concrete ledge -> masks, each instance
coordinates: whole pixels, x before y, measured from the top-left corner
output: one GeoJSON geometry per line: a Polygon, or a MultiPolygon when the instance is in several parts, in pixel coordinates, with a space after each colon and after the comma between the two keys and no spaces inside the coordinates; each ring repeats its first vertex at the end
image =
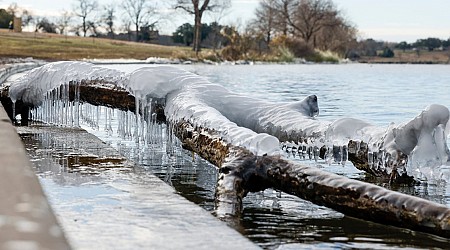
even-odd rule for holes
{"type": "MultiPolygon", "coordinates": [[[[124,157],[115,149],[95,136],[82,129],[37,124],[30,126],[17,128],[32,161],[40,181],[50,199],[52,207],[63,228],[70,243],[75,249],[194,249],[198,250],[221,249],[260,249],[259,247],[207,211],[178,194],[175,189],[151,173],[149,169],[143,168],[124,157]]],[[[151,156],[156,158],[166,153],[161,152],[151,156]]]]}
{"type": "Polygon", "coordinates": [[[49,205],[36,176],[20,138],[17,134],[15,129],[0,103],[0,249],[71,249],[49,205]]]}

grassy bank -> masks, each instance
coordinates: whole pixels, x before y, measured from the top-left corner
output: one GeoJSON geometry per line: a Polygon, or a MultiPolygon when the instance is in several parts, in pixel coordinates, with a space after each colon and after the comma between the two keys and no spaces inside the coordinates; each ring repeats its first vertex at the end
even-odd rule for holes
{"type": "MultiPolygon", "coordinates": [[[[18,33],[10,32],[6,29],[0,29],[0,58],[19,58],[32,57],[37,59],[54,60],[106,59],[117,59],[122,58],[143,60],[151,57],[174,58],[185,60],[200,60],[221,61],[225,59],[218,50],[217,53],[206,49],[201,52],[197,58],[190,47],[163,46],[159,45],[115,40],[98,38],[90,38],[43,33],[26,32],[18,33]]],[[[428,64],[435,63],[446,64],[450,63],[450,51],[410,51],[395,50],[395,56],[392,58],[374,57],[362,57],[358,61],[364,63],[417,63],[428,64]]],[[[278,51],[267,54],[256,53],[245,53],[242,59],[252,61],[285,62],[291,62],[295,59],[291,51],[278,51]]],[[[316,53],[314,58],[307,58],[308,61],[317,62],[329,62],[336,63],[340,59],[335,55],[331,55],[324,52],[316,53]]]]}
{"type": "Polygon", "coordinates": [[[0,30],[0,57],[32,57],[37,59],[56,60],[77,60],[86,58],[111,59],[124,58],[141,59],[145,59],[149,57],[160,57],[169,58],[176,54],[192,54],[191,48],[185,47],[164,46],[106,39],[77,37],[43,33],[26,32],[18,33],[10,32],[7,30],[0,30]]]}
{"type": "Polygon", "coordinates": [[[394,50],[395,56],[391,58],[375,57],[364,57],[359,59],[359,62],[366,63],[394,63],[402,64],[400,63],[419,64],[450,64],[450,51],[432,51],[422,50],[418,51],[408,50],[402,51],[404,50],[394,50]]]}

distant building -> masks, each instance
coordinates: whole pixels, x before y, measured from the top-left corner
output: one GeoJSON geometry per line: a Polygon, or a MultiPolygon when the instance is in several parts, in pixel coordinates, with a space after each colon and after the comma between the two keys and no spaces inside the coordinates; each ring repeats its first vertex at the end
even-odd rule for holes
{"type": "Polygon", "coordinates": [[[14,17],[13,24],[13,28],[14,32],[22,32],[22,19],[19,17],[14,17]]]}

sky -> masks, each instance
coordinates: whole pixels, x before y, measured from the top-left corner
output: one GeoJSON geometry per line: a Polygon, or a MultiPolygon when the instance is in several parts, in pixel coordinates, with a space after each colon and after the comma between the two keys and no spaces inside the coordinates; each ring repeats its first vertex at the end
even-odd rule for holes
{"type": "MultiPolygon", "coordinates": [[[[369,38],[380,40],[395,42],[405,41],[409,42],[413,42],[421,38],[436,37],[442,39],[446,39],[450,38],[450,0],[332,0],[351,23],[357,27],[360,32],[359,37],[364,39],[369,38]]],[[[71,10],[75,0],[67,1],[63,0],[59,1],[51,0],[0,0],[0,7],[6,7],[12,2],[31,10],[38,15],[46,15],[50,16],[59,15],[63,10],[71,10]]],[[[259,3],[259,0],[231,0],[232,6],[228,13],[220,18],[220,22],[224,24],[230,24],[243,27],[250,19],[254,17],[254,12],[259,3]]],[[[171,18],[161,22],[159,28],[161,33],[168,34],[172,33],[177,27],[186,22],[192,22],[191,17],[181,13],[174,13],[166,11],[171,18]]],[[[216,17],[205,16],[205,21],[209,22],[218,18],[217,14],[216,17]]],[[[113,2],[108,0],[98,0],[102,4],[113,2]]]]}

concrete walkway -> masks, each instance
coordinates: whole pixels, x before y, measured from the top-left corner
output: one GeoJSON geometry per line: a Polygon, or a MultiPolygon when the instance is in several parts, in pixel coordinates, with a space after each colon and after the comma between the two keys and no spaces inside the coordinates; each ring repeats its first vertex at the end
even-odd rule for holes
{"type": "Polygon", "coordinates": [[[70,249],[65,237],[50,207],[29,161],[27,154],[21,141],[2,106],[0,105],[0,249],[70,249]]]}
{"type": "Polygon", "coordinates": [[[139,167],[119,154],[116,150],[93,135],[81,129],[36,125],[16,128],[22,137],[31,158],[56,215],[60,221],[72,246],[76,249],[219,249],[259,249],[259,247],[207,211],[176,193],[175,189],[167,184],[151,173],[151,170],[139,167]]]}

